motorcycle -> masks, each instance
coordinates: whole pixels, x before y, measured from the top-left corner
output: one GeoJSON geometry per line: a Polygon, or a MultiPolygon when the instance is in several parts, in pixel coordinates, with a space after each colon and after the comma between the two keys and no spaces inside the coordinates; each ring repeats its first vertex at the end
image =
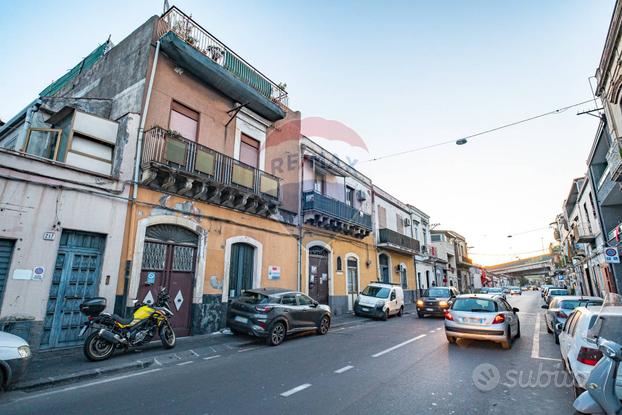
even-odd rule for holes
{"type": "Polygon", "coordinates": [[[106,306],[106,298],[98,297],[83,302],[80,306],[80,311],[88,317],[80,332],[81,338],[87,331],[91,333],[85,339],[83,351],[87,359],[93,361],[100,361],[110,358],[117,348],[127,349],[131,347],[135,347],[150,342],[157,332],[165,349],[170,349],[176,346],[176,337],[169,320],[173,315],[169,305],[170,297],[165,288],[160,288],[155,304],[135,303],[132,317],[126,318],[114,314],[102,313],[106,306]]]}
{"type": "MultiPolygon", "coordinates": [[[[588,332],[588,336],[594,339],[603,356],[591,371],[586,384],[587,390],[577,397],[573,404],[574,409],[580,414],[622,415],[622,398],[616,390],[616,384],[622,358],[622,346],[616,342],[599,337],[600,331],[606,317],[600,316],[588,332]]],[[[603,305],[603,310],[608,306],[622,306],[622,296],[615,294],[609,294],[603,305]]]]}

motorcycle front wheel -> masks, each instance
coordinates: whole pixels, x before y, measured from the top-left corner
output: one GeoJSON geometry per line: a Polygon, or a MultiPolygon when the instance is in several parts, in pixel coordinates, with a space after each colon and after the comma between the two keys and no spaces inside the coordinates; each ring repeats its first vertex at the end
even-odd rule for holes
{"type": "Polygon", "coordinates": [[[101,338],[97,332],[93,332],[87,337],[85,341],[83,350],[85,355],[88,360],[93,361],[101,361],[110,358],[114,352],[115,348],[115,345],[101,338]]]}
{"type": "Polygon", "coordinates": [[[176,336],[173,330],[167,322],[160,327],[159,334],[162,344],[165,349],[171,349],[175,347],[176,343],[176,336]]]}

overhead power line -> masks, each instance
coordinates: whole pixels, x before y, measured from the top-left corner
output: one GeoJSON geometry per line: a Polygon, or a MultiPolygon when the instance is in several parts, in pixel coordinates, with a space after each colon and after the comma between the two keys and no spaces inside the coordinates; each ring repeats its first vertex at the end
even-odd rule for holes
{"type": "Polygon", "coordinates": [[[458,144],[458,140],[461,144],[465,144],[467,139],[471,139],[503,129],[511,127],[551,115],[559,114],[571,108],[595,102],[591,99],[587,100],[546,112],[513,122],[461,137],[433,144],[402,151],[372,158],[365,161],[371,162],[420,151],[450,144],[458,144]]]}

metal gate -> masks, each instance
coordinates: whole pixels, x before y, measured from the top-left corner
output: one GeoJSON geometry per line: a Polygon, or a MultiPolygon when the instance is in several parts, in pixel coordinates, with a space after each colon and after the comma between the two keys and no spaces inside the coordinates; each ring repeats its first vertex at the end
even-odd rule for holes
{"type": "Polygon", "coordinates": [[[8,274],[10,266],[12,254],[15,242],[14,240],[4,239],[0,239],[0,308],[2,304],[3,295],[6,284],[8,278],[8,274]]]}
{"type": "Polygon", "coordinates": [[[328,304],[329,296],[328,263],[329,255],[328,250],[319,246],[309,247],[309,296],[322,304],[328,304]]]}
{"type": "Polygon", "coordinates": [[[191,319],[192,291],[193,290],[198,236],[189,230],[175,225],[155,225],[147,228],[143,256],[141,275],[141,282],[137,298],[140,302],[151,303],[155,301],[160,287],[166,287],[171,298],[170,305],[174,314],[170,321],[173,329],[178,337],[190,335],[191,319]]]}
{"type": "Polygon", "coordinates": [[[44,320],[41,348],[51,348],[73,346],[80,343],[79,332],[82,325],[86,318],[79,310],[79,305],[86,299],[97,296],[100,278],[102,257],[105,246],[105,235],[77,231],[63,230],[61,237],[60,244],[52,276],[52,282],[44,320]]]}

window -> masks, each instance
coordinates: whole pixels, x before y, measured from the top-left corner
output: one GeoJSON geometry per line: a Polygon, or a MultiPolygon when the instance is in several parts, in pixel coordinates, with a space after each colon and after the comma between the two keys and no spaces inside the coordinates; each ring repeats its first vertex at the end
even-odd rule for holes
{"type": "Polygon", "coordinates": [[[241,134],[240,151],[239,157],[240,161],[253,167],[258,169],[259,165],[260,142],[244,134],[241,134]]]}
{"type": "Polygon", "coordinates": [[[479,298],[459,298],[455,300],[455,301],[451,309],[455,311],[476,312],[496,312],[498,308],[497,303],[491,300],[479,298]]]}
{"type": "Polygon", "coordinates": [[[434,242],[441,242],[442,240],[442,235],[438,234],[435,234],[431,235],[431,241],[434,242]]]}
{"type": "Polygon", "coordinates": [[[281,304],[286,305],[297,305],[296,299],[296,295],[294,294],[285,294],[282,296],[281,303],[281,304]]]}
{"type": "Polygon", "coordinates": [[[345,200],[347,205],[351,207],[355,206],[354,205],[354,197],[355,191],[352,187],[346,186],[346,191],[345,196],[346,200],[345,200]]]}
{"type": "Polygon", "coordinates": [[[371,297],[380,298],[384,298],[386,299],[389,295],[389,289],[385,287],[381,287],[373,285],[369,285],[362,291],[362,295],[371,297]]]}
{"type": "Polygon", "coordinates": [[[313,304],[313,300],[309,297],[303,294],[297,294],[298,304],[299,305],[303,306],[307,306],[313,304]]]}
{"type": "Polygon", "coordinates": [[[382,206],[378,205],[378,226],[381,230],[382,229],[387,227],[386,223],[387,221],[386,209],[382,206]]]}
{"type": "Polygon", "coordinates": [[[393,290],[391,291],[390,300],[392,301],[396,299],[396,294],[395,290],[393,290]]]}
{"type": "Polygon", "coordinates": [[[169,129],[178,133],[188,140],[197,141],[199,117],[199,113],[173,100],[171,107],[169,126],[169,129]]]}
{"type": "Polygon", "coordinates": [[[401,234],[405,233],[404,232],[404,224],[403,217],[398,213],[396,213],[396,231],[401,234]]]}
{"type": "Polygon", "coordinates": [[[405,266],[403,264],[400,268],[400,273],[401,285],[403,289],[404,289],[408,288],[407,275],[407,271],[405,266]]]}
{"type": "Polygon", "coordinates": [[[336,260],[336,271],[339,272],[343,272],[343,268],[342,259],[339,255],[336,260]]]}
{"type": "Polygon", "coordinates": [[[52,160],[58,160],[58,149],[60,142],[62,130],[57,129],[32,128],[28,130],[24,151],[28,154],[41,157],[52,160]]]}
{"type": "Polygon", "coordinates": [[[573,337],[574,337],[578,323],[581,317],[582,313],[578,311],[577,311],[573,320],[570,325],[569,330],[570,335],[573,337]]]}
{"type": "Polygon", "coordinates": [[[315,173],[314,184],[314,188],[315,192],[322,194],[325,194],[325,175],[322,174],[316,171],[315,173]]]}
{"type": "Polygon", "coordinates": [[[380,279],[381,281],[386,283],[390,282],[390,277],[389,260],[388,255],[384,254],[380,254],[379,257],[379,263],[380,279]]]}

